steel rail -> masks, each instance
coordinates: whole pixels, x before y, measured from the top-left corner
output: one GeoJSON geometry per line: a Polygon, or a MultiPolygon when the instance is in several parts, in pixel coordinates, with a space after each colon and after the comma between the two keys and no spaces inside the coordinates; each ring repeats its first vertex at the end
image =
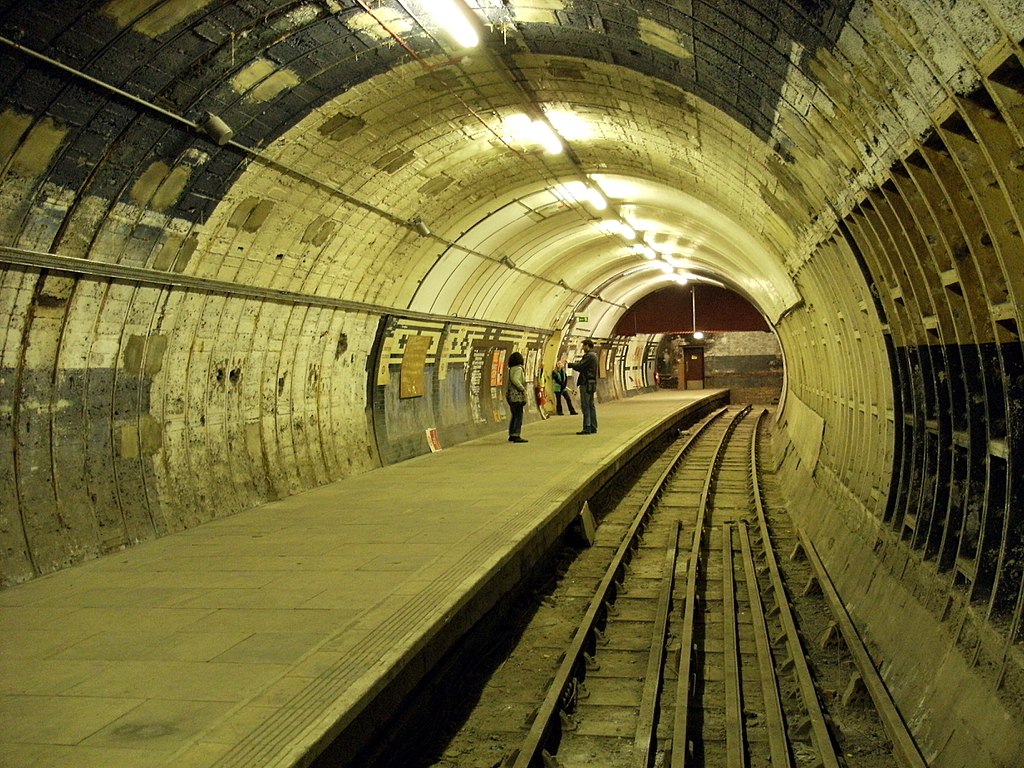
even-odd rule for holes
{"type": "Polygon", "coordinates": [[[902,768],[927,768],[927,764],[878,671],[871,659],[869,653],[811,541],[803,530],[798,528],[797,532],[803,549],[816,574],[816,579],[838,625],[847,649],[853,657],[859,673],[893,747],[894,755],[902,768]]]}
{"type": "Polygon", "coordinates": [[[765,703],[765,726],[768,733],[768,747],[771,754],[771,765],[780,768],[792,768],[793,764],[785,730],[785,718],[782,712],[782,698],[772,663],[771,642],[768,638],[768,626],[765,621],[765,613],[758,584],[750,533],[745,525],[739,525],[739,543],[743,558],[743,567],[746,573],[746,588],[749,592],[751,604],[751,616],[754,621],[754,643],[757,648],[759,665],[761,672],[761,688],[765,703]]]}
{"type": "Polygon", "coordinates": [[[764,703],[765,721],[771,758],[770,764],[775,768],[792,768],[782,704],[777,678],[772,660],[771,648],[762,600],[757,584],[756,570],[747,527],[741,524],[738,529],[753,626],[753,634],[759,666],[764,703]]]}
{"type": "MultiPolygon", "coordinates": [[[[781,696],[772,659],[771,645],[761,592],[758,586],[755,563],[748,529],[746,525],[740,527],[740,541],[743,554],[754,633],[754,639],[760,666],[765,712],[772,766],[779,768],[791,768],[792,761],[781,696]]],[[[764,516],[758,466],[759,455],[758,440],[762,422],[768,412],[762,409],[757,416],[751,438],[749,467],[752,495],[759,519],[764,516]]],[[[761,539],[766,547],[770,545],[770,540],[761,539]]]]}
{"type": "Polygon", "coordinates": [[[745,733],[742,703],[742,687],[738,640],[738,610],[735,592],[735,581],[732,544],[733,525],[726,523],[721,526],[723,610],[723,673],[725,688],[725,701],[726,767],[731,768],[745,768],[745,733]]]}
{"type": "Polygon", "coordinates": [[[699,565],[703,533],[704,511],[702,504],[695,526],[688,564],[687,584],[680,644],[680,657],[677,687],[676,707],[673,728],[673,736],[671,768],[685,768],[689,747],[687,736],[689,716],[689,692],[691,685],[695,617],[697,610],[697,582],[700,570],[699,565]]]}
{"type": "Polygon", "coordinates": [[[706,513],[723,448],[736,424],[751,409],[747,406],[733,417],[732,421],[728,424],[716,447],[703,484],[688,565],[686,596],[683,608],[680,647],[680,656],[675,713],[673,723],[673,741],[670,768],[685,768],[689,753],[688,730],[690,711],[690,694],[694,651],[693,643],[697,601],[697,584],[700,571],[700,552],[703,540],[706,513]]]}
{"type": "Polygon", "coordinates": [[[574,680],[582,680],[585,676],[586,662],[584,656],[596,650],[596,633],[607,618],[607,603],[614,602],[618,583],[621,579],[637,539],[661,490],[672,472],[700,435],[728,410],[723,408],[706,418],[678,450],[656,483],[655,488],[647,495],[595,592],[586,612],[581,620],[543,701],[535,715],[530,729],[516,753],[512,768],[538,768],[537,757],[541,757],[541,765],[551,762],[548,747],[556,752],[561,733],[559,714],[566,694],[574,680]]]}
{"type": "MultiPolygon", "coordinates": [[[[764,555],[778,610],[779,620],[783,627],[790,656],[809,720],[813,740],[821,761],[822,768],[839,768],[840,765],[817,694],[813,677],[806,658],[774,553],[771,544],[759,484],[754,482],[754,500],[764,555]]],[[[753,467],[757,467],[757,442],[755,438],[751,448],[753,467]]],[[[755,435],[767,411],[763,409],[758,416],[755,428],[755,435]]]]}
{"type": "Polygon", "coordinates": [[[653,505],[666,486],[670,477],[676,470],[680,462],[689,452],[696,443],[698,438],[729,410],[727,405],[710,414],[701,421],[697,425],[683,444],[673,455],[664,470],[655,481],[652,489],[643,500],[640,509],[642,513],[653,505]]]}
{"type": "Polygon", "coordinates": [[[662,672],[666,647],[666,639],[671,609],[671,598],[675,580],[674,575],[678,552],[678,545],[681,523],[677,521],[673,528],[665,554],[661,586],[645,676],[645,680],[634,739],[633,768],[649,768],[651,760],[651,751],[655,741],[657,705],[662,687],[662,672]]]}

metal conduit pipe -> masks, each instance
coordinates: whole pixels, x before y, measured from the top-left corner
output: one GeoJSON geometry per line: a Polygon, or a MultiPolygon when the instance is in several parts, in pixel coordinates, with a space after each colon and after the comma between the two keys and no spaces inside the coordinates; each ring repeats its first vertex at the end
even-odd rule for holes
{"type": "MultiPolygon", "coordinates": [[[[448,248],[453,248],[463,253],[496,263],[502,263],[502,258],[488,255],[437,235],[427,228],[427,234],[423,233],[423,222],[418,219],[408,220],[353,196],[333,184],[286,165],[256,149],[231,139],[221,141],[200,124],[122,89],[0,35],[0,42],[24,55],[53,67],[185,126],[222,146],[229,146],[261,162],[266,166],[287,174],[339,197],[345,202],[375,214],[401,227],[412,230],[421,236],[430,238],[448,248]]],[[[521,269],[515,268],[520,273],[539,281],[562,288],[558,281],[521,269]]],[[[587,292],[569,287],[570,292],[586,296],[587,292]]]]}
{"type": "Polygon", "coordinates": [[[489,327],[546,334],[553,329],[518,325],[485,319],[419,312],[369,303],[318,296],[291,291],[243,285],[232,282],[184,275],[141,267],[135,267],[7,246],[0,246],[3,261],[9,264],[119,281],[180,288],[193,291],[222,294],[292,305],[315,306],[434,322],[485,324],[489,327]]]}

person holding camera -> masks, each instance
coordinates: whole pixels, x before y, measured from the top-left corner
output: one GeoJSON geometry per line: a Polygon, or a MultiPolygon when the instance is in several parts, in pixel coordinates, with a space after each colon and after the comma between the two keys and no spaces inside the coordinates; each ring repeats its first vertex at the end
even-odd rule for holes
{"type": "Polygon", "coordinates": [[[587,339],[582,342],[584,356],[574,363],[569,363],[569,367],[578,372],[578,385],[583,422],[583,429],[576,434],[593,434],[597,432],[597,421],[595,401],[595,396],[599,369],[598,356],[594,350],[595,344],[593,340],[587,339]]]}

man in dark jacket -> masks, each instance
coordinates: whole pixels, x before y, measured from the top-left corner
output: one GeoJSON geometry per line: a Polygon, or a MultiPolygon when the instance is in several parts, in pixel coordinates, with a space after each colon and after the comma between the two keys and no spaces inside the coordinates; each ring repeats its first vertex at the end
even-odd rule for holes
{"type": "Polygon", "coordinates": [[[597,422],[595,402],[595,397],[599,367],[597,354],[594,350],[594,340],[587,339],[582,342],[584,353],[582,358],[574,363],[569,363],[569,367],[578,372],[578,383],[583,421],[583,429],[576,434],[592,434],[597,432],[597,422]]]}

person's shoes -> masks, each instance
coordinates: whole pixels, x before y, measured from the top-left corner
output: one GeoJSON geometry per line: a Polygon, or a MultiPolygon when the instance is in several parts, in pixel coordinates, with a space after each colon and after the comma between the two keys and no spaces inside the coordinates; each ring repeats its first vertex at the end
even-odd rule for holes
{"type": "Polygon", "coordinates": [[[583,430],[576,433],[578,435],[585,435],[590,434],[592,433],[588,430],[583,430]]]}
{"type": "Polygon", "coordinates": [[[529,442],[528,440],[524,439],[519,436],[515,436],[509,438],[510,441],[516,443],[525,443],[529,442]]]}
{"type": "Polygon", "coordinates": [[[508,439],[509,442],[515,442],[515,437],[513,436],[509,436],[508,439]]]}

